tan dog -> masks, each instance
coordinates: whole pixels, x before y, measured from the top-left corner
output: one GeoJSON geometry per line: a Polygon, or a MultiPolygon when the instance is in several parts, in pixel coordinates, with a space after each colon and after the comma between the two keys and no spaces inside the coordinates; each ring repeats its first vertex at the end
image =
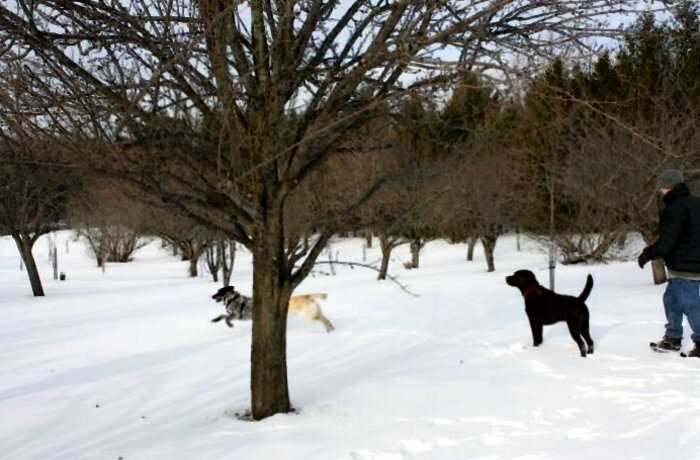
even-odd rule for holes
{"type": "Polygon", "coordinates": [[[327,299],[327,293],[315,293],[313,294],[309,294],[293,296],[290,299],[288,306],[288,313],[301,316],[310,322],[317,321],[321,322],[328,333],[335,329],[333,325],[324,315],[318,302],[318,300],[323,300],[327,299]]]}
{"type": "MultiPolygon", "coordinates": [[[[233,327],[231,320],[236,319],[244,320],[247,319],[252,319],[252,299],[237,292],[232,285],[219,289],[212,297],[213,301],[225,303],[226,313],[215,318],[211,322],[217,322],[225,319],[228,326],[233,327]]],[[[290,298],[288,309],[288,313],[301,316],[310,322],[317,321],[323,324],[327,332],[329,332],[335,329],[331,322],[324,316],[318,301],[327,299],[327,294],[323,293],[316,293],[314,294],[298,295],[290,298]]]]}

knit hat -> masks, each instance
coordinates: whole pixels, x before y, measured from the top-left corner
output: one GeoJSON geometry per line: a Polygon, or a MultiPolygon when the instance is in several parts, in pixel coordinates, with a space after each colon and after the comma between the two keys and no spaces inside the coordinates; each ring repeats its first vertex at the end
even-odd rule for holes
{"type": "Polygon", "coordinates": [[[677,185],[684,182],[683,174],[680,170],[672,169],[667,169],[660,173],[657,178],[656,182],[659,189],[673,189],[677,185]]]}

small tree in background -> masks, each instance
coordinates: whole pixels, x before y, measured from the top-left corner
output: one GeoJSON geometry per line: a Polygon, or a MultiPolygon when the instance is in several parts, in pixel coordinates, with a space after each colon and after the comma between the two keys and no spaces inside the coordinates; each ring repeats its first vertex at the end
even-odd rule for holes
{"type": "Polygon", "coordinates": [[[143,204],[129,198],[124,190],[118,183],[93,180],[90,185],[85,186],[84,191],[80,194],[74,194],[69,215],[70,224],[75,230],[77,235],[85,240],[99,267],[105,268],[105,262],[126,263],[131,261],[135,252],[147,245],[151,241],[143,234],[143,229],[146,225],[147,211],[143,204]]]}
{"type": "Polygon", "coordinates": [[[149,218],[145,228],[148,233],[158,236],[172,246],[177,248],[182,261],[188,261],[188,276],[194,278],[199,275],[198,264],[201,257],[211,248],[215,248],[217,235],[214,231],[180,215],[170,213],[162,209],[153,207],[149,209],[149,218]]]}
{"type": "Polygon", "coordinates": [[[45,165],[64,161],[66,153],[58,139],[44,134],[36,128],[33,109],[34,88],[17,61],[5,67],[0,67],[0,235],[10,235],[14,240],[26,269],[34,296],[45,296],[40,276],[32,251],[36,242],[42,235],[65,227],[63,223],[68,195],[79,188],[80,180],[73,172],[45,165]]]}
{"type": "MultiPolygon", "coordinates": [[[[465,168],[464,149],[486,122],[489,111],[493,112],[495,102],[492,98],[493,88],[473,73],[466,73],[456,85],[440,114],[438,139],[442,156],[449,162],[448,173],[449,190],[440,204],[440,216],[436,216],[443,234],[453,242],[466,242],[468,246],[466,260],[473,260],[474,250],[480,236],[475,214],[470,206],[473,202],[465,189],[469,177],[465,168]]],[[[479,156],[476,151],[473,156],[479,156]]]]}

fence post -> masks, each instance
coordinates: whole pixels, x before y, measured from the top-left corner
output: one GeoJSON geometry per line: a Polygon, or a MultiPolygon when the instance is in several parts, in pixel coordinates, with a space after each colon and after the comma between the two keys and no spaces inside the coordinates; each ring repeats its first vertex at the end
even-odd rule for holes
{"type": "Polygon", "coordinates": [[[58,253],[57,249],[57,245],[54,245],[53,250],[52,264],[53,268],[53,276],[54,280],[58,280],[58,262],[57,253],[58,253]]]}
{"type": "Polygon", "coordinates": [[[336,275],[332,253],[332,252],[329,247],[328,254],[328,256],[331,273],[334,277],[336,275]]]}
{"type": "Polygon", "coordinates": [[[550,290],[555,291],[555,274],[556,264],[555,249],[553,244],[551,244],[549,252],[549,286],[550,290]]]}

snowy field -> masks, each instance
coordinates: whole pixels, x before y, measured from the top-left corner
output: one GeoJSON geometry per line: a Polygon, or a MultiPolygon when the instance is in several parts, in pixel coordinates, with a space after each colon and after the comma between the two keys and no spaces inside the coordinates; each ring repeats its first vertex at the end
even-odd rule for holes
{"type": "MultiPolygon", "coordinates": [[[[385,460],[418,459],[542,460],[549,459],[700,459],[700,361],[652,353],[646,345],[663,334],[662,290],[651,283],[651,272],[639,270],[634,262],[560,268],[557,291],[579,294],[590,270],[596,283],[589,303],[596,354],[581,359],[564,323],[546,328],[544,346],[534,350],[520,294],[504,284],[504,276],[518,267],[534,269],[543,285],[547,280],[545,257],[532,246],[518,254],[512,237],[498,241],[496,273],[488,274],[480,252],[473,263],[464,262],[465,246],[434,242],[424,250],[421,270],[406,271],[400,262],[408,259],[407,248],[399,248],[390,268],[421,297],[411,298],[390,282],[376,282],[373,271],[339,268],[338,275],[309,278],[297,292],[328,292],[323,308],[338,330],[327,335],[321,326],[292,318],[289,323],[288,352],[291,397],[299,414],[279,415],[255,424],[234,417],[249,406],[250,323],[237,322],[234,329],[208,321],[222,311],[209,297],[217,287],[209,278],[187,279],[185,265],[154,243],[138,253],[133,264],[109,265],[106,274],[94,267],[83,246],[71,241],[69,254],[63,241],[71,235],[63,232],[58,245],[61,269],[69,275],[66,282],[52,281],[45,238],[35,248],[48,297],[33,299],[13,242],[0,238],[0,458],[4,460],[312,459],[385,460]]],[[[232,283],[250,293],[250,255],[239,251],[232,283]]],[[[342,260],[361,260],[362,242],[356,239],[333,243],[342,260]]],[[[372,249],[368,259],[377,260],[379,249],[372,249]]]]}

